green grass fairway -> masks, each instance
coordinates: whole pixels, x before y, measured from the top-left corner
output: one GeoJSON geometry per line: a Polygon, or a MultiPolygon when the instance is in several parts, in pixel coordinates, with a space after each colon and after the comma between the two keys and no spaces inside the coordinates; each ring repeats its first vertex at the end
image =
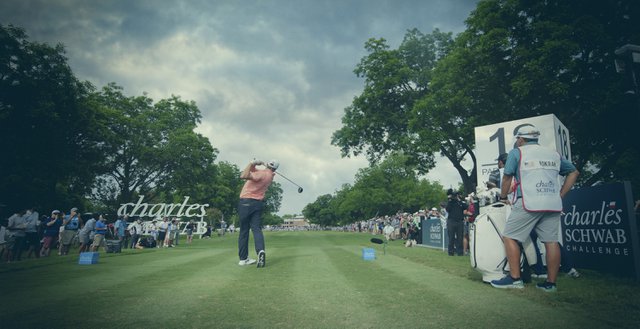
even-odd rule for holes
{"type": "Polygon", "coordinates": [[[522,291],[500,290],[482,282],[479,274],[470,268],[468,257],[450,257],[444,252],[421,247],[405,248],[400,241],[391,241],[384,256],[382,246],[369,243],[370,234],[331,232],[266,232],[267,268],[259,269],[254,266],[242,267],[237,265],[237,234],[205,240],[194,240],[194,245],[181,244],[178,248],[142,250],[125,250],[120,254],[100,254],[99,264],[78,266],[78,256],[56,256],[0,265],[0,328],[339,328],[637,328],[640,324],[640,285],[633,281],[618,279],[583,270],[583,277],[576,279],[561,276],[558,281],[558,292],[554,294],[543,293],[530,284],[522,291]],[[376,249],[376,261],[364,261],[361,256],[363,246],[376,249]]]}

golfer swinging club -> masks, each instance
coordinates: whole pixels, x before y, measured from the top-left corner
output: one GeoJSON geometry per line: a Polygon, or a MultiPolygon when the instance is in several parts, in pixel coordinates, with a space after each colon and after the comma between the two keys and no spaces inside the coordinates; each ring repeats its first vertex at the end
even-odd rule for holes
{"type": "Polygon", "coordinates": [[[239,265],[242,266],[254,264],[256,260],[248,258],[249,227],[253,233],[255,245],[255,249],[258,256],[257,267],[261,268],[266,266],[266,259],[264,238],[261,227],[262,223],[262,214],[264,207],[264,201],[265,193],[272,182],[276,170],[279,166],[278,162],[274,160],[267,163],[258,160],[254,160],[245,167],[239,178],[246,180],[241,192],[239,201],[238,210],[240,225],[240,230],[238,242],[239,256],[239,265]],[[264,165],[268,169],[256,169],[256,165],[264,165]]]}

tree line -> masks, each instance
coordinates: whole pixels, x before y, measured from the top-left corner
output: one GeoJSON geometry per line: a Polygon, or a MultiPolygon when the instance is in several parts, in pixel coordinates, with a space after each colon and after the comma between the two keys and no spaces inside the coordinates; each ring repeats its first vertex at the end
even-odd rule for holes
{"type": "MultiPolygon", "coordinates": [[[[195,103],[174,95],[156,102],[145,94],[138,96],[126,96],[122,87],[113,82],[99,89],[86,81],[79,80],[68,65],[64,47],[60,44],[54,46],[29,41],[24,30],[18,27],[0,25],[0,149],[4,151],[4,156],[0,158],[0,211],[5,219],[12,212],[33,207],[45,211],[78,207],[84,210],[112,213],[123,203],[135,201],[140,194],[149,202],[178,202],[188,195],[194,203],[209,203],[210,215],[220,218],[234,214],[240,189],[243,183],[238,166],[227,162],[216,162],[218,151],[207,138],[193,131],[202,119],[200,111],[195,103]]],[[[275,215],[280,206],[282,190],[279,184],[274,182],[267,193],[267,223],[279,220],[275,215]]]]}
{"type": "Polygon", "coordinates": [[[313,223],[323,226],[339,226],[351,223],[357,220],[369,219],[376,216],[391,215],[400,212],[413,213],[435,207],[440,207],[440,203],[446,199],[445,189],[439,183],[435,183],[419,177],[417,167],[409,162],[409,157],[401,153],[392,153],[381,162],[359,170],[355,177],[354,185],[346,184],[332,194],[322,195],[303,209],[303,215],[313,223]]]}
{"type": "Polygon", "coordinates": [[[578,186],[589,186],[603,182],[629,180],[636,192],[640,190],[640,149],[636,140],[630,134],[640,120],[640,91],[637,86],[640,76],[639,64],[626,59],[628,66],[624,73],[617,73],[615,61],[623,59],[615,51],[626,44],[640,44],[640,2],[627,0],[581,1],[484,0],[479,2],[466,21],[466,30],[455,36],[437,29],[428,34],[415,29],[408,30],[398,48],[393,50],[383,38],[371,38],[365,44],[366,53],[353,72],[365,81],[363,90],[344,111],[341,128],[333,133],[332,144],[340,148],[343,156],[365,155],[372,164],[378,163],[394,152],[403,152],[422,174],[434,168],[436,154],[446,157],[457,171],[467,193],[475,190],[477,167],[475,151],[474,127],[553,113],[570,129],[573,160],[581,174],[578,186]],[[471,168],[462,164],[465,159],[470,160],[471,168]],[[633,72],[636,76],[636,86],[630,78],[633,72]]]}

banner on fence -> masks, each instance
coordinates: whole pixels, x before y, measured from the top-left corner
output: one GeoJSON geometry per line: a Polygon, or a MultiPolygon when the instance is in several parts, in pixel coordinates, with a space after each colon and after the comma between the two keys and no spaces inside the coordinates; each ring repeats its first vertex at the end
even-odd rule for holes
{"type": "Polygon", "coordinates": [[[638,230],[635,215],[631,186],[629,182],[621,182],[609,184],[583,188],[573,190],[564,197],[563,204],[564,212],[561,218],[563,247],[569,251],[574,259],[576,267],[591,269],[633,277],[640,281],[640,256],[638,230]]]}

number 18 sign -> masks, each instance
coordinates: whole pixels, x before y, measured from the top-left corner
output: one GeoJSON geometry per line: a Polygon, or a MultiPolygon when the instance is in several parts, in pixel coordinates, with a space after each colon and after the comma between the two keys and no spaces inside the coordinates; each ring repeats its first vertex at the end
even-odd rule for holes
{"type": "Polygon", "coordinates": [[[533,125],[540,131],[539,144],[557,150],[560,155],[566,159],[571,160],[571,151],[570,146],[569,131],[554,114],[540,116],[499,123],[475,128],[476,157],[478,165],[477,186],[486,186],[490,172],[497,168],[497,157],[503,153],[507,153],[515,147],[515,133],[520,127],[533,125]]]}

